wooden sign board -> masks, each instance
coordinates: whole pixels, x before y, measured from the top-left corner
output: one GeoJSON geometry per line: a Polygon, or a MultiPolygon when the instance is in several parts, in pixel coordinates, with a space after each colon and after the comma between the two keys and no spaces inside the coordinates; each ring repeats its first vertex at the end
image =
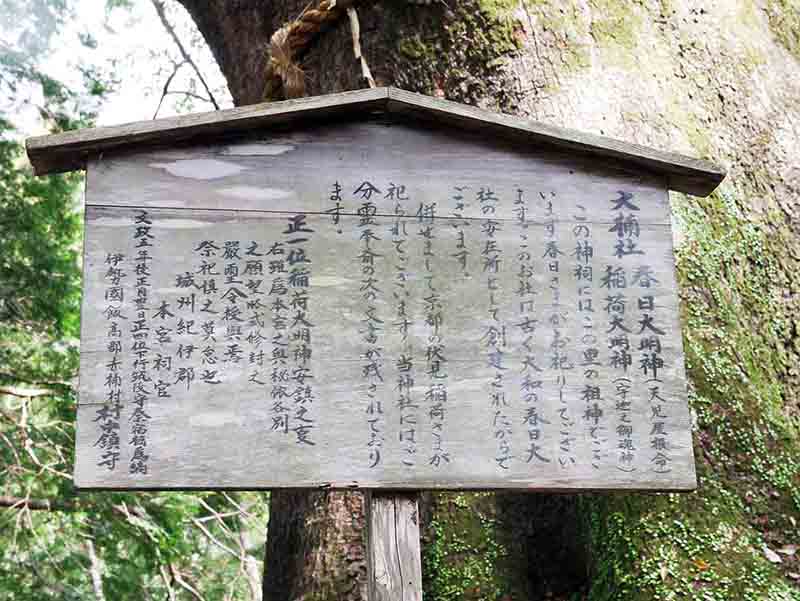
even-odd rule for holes
{"type": "Polygon", "coordinates": [[[88,170],[80,388],[75,476],[78,487],[110,489],[329,487],[402,488],[636,489],[689,490],[696,486],[676,289],[666,176],[606,160],[505,142],[451,128],[430,128],[412,120],[328,122],[246,140],[137,151],[89,160],[88,170]]]}

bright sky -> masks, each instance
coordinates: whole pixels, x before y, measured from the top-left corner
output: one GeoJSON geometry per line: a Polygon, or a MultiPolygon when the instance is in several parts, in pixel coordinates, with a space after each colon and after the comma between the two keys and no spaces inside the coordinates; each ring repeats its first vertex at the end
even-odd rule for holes
{"type": "MultiPolygon", "coordinates": [[[[74,15],[50,40],[48,51],[37,61],[44,72],[76,89],[81,89],[80,67],[94,66],[104,72],[114,72],[119,79],[116,91],[102,104],[98,121],[99,125],[117,124],[153,118],[165,82],[172,71],[171,59],[180,61],[178,49],[162,25],[150,0],[132,0],[133,7],[106,10],[106,0],[74,0],[74,15]],[[79,37],[88,33],[97,41],[95,50],[80,44],[79,37]]],[[[175,0],[167,0],[167,13],[184,45],[214,91],[218,102],[223,108],[233,106],[225,82],[208,49],[188,15],[175,0]]],[[[40,91],[30,91],[28,106],[17,107],[11,117],[25,135],[46,133],[36,114],[35,105],[41,102],[40,91]]],[[[194,101],[191,107],[178,107],[179,96],[168,96],[158,114],[161,118],[179,112],[213,110],[211,104],[194,101]]],[[[189,90],[193,74],[190,65],[184,65],[172,82],[171,90],[189,90]]],[[[0,36],[9,40],[8,24],[14,20],[7,19],[0,25],[0,36]]],[[[203,93],[198,81],[194,92],[203,93]]]]}

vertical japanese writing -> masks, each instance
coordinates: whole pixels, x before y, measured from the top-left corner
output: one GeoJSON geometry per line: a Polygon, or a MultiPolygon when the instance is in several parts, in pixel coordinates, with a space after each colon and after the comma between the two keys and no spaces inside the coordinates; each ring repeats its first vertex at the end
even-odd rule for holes
{"type": "MultiPolygon", "coordinates": [[[[175,381],[172,381],[174,356],[172,356],[170,346],[173,341],[173,337],[175,330],[175,309],[169,301],[161,300],[152,315],[154,342],[155,348],[153,362],[154,375],[155,379],[154,390],[158,399],[171,397],[170,390],[175,381]]],[[[178,307],[183,307],[181,302],[178,307]]]]}
{"type": "Polygon", "coordinates": [[[341,194],[342,190],[342,187],[337,180],[330,190],[329,200],[332,205],[325,212],[331,216],[331,222],[336,226],[338,234],[342,234],[341,223],[340,225],[343,206],[341,194]]]}
{"type": "Polygon", "coordinates": [[[619,262],[607,264],[599,285],[606,293],[604,309],[610,323],[606,331],[610,353],[609,367],[623,373],[614,380],[615,390],[615,402],[614,407],[617,418],[616,432],[617,436],[617,469],[628,472],[635,471],[636,448],[630,400],[632,381],[627,373],[632,364],[629,335],[632,331],[626,324],[626,313],[629,309],[626,293],[628,288],[628,271],[620,261],[627,256],[641,254],[636,245],[639,234],[638,222],[633,212],[640,210],[632,201],[633,195],[620,190],[618,198],[611,200],[611,210],[614,214],[612,227],[608,230],[617,234],[613,254],[619,262]]]}
{"type": "Polygon", "coordinates": [[[586,219],[586,208],[582,205],[577,205],[578,212],[573,216],[575,221],[572,230],[575,247],[572,255],[574,259],[573,273],[577,286],[577,313],[581,321],[581,331],[580,348],[582,358],[579,364],[583,371],[583,385],[581,395],[583,406],[583,419],[590,444],[592,469],[600,469],[606,445],[602,391],[599,382],[601,364],[598,343],[599,339],[595,333],[594,322],[593,287],[593,267],[592,262],[594,255],[592,224],[586,219]]]}
{"type": "Polygon", "coordinates": [[[666,421],[669,417],[665,412],[666,399],[662,397],[660,382],[652,382],[648,389],[651,414],[650,446],[653,451],[650,461],[653,465],[653,470],[658,473],[667,473],[672,471],[671,465],[672,459],[670,452],[669,433],[666,428],[666,421]]]}
{"type": "Polygon", "coordinates": [[[564,329],[568,321],[568,311],[561,298],[562,292],[562,283],[561,278],[563,253],[558,240],[557,229],[559,216],[551,199],[546,202],[546,208],[544,225],[545,233],[545,249],[543,257],[547,264],[551,302],[548,318],[551,334],[549,368],[556,373],[555,381],[558,403],[559,436],[558,441],[558,461],[561,468],[566,468],[576,463],[574,446],[575,436],[573,429],[575,422],[569,408],[567,392],[567,375],[574,365],[568,353],[569,338],[564,335],[564,329]]]}
{"type": "Polygon", "coordinates": [[[468,249],[465,228],[470,226],[470,221],[464,218],[464,211],[467,205],[464,194],[467,188],[454,186],[452,196],[453,206],[451,226],[456,230],[456,239],[455,252],[450,255],[456,259],[459,269],[464,277],[469,278],[470,252],[468,249]]]}
{"type": "Polygon", "coordinates": [[[222,305],[222,324],[225,328],[223,338],[225,342],[222,357],[223,364],[229,372],[238,371],[242,366],[245,351],[242,345],[244,335],[243,328],[246,321],[244,310],[248,296],[245,291],[243,276],[241,272],[241,245],[239,240],[226,240],[222,249],[223,275],[223,291],[220,298],[222,305]]]}
{"type": "Polygon", "coordinates": [[[385,424],[383,409],[378,389],[383,382],[383,348],[381,344],[381,334],[384,328],[384,323],[378,315],[377,302],[382,293],[379,287],[377,262],[383,261],[384,256],[376,251],[376,245],[382,239],[375,234],[377,207],[371,199],[374,193],[380,195],[381,191],[368,181],[363,181],[354,191],[354,196],[358,197],[360,203],[357,210],[360,251],[356,258],[361,267],[360,293],[364,304],[359,333],[363,344],[361,375],[365,385],[364,399],[369,435],[367,444],[369,467],[374,468],[381,464],[385,424]]]}
{"type": "Polygon", "coordinates": [[[313,381],[314,377],[310,362],[312,357],[312,332],[315,326],[310,320],[309,311],[309,290],[311,278],[312,260],[306,251],[314,230],[306,222],[306,215],[298,214],[288,218],[288,226],[283,232],[287,248],[286,260],[289,268],[288,283],[292,293],[290,301],[290,313],[292,317],[289,329],[293,366],[290,378],[294,387],[291,394],[293,404],[292,427],[297,444],[315,445],[311,437],[316,424],[311,409],[315,399],[313,381]]]}
{"type": "Polygon", "coordinates": [[[267,339],[264,333],[266,323],[268,307],[264,304],[264,254],[257,241],[251,240],[244,250],[244,266],[243,275],[247,298],[246,303],[248,332],[246,339],[248,346],[248,382],[252,385],[264,388],[267,384],[264,373],[265,359],[264,345],[267,339]]]}
{"type": "Polygon", "coordinates": [[[214,301],[218,301],[219,291],[216,279],[222,274],[217,269],[216,261],[220,248],[213,240],[202,240],[193,248],[194,273],[187,272],[184,276],[177,276],[177,288],[195,288],[195,293],[185,292],[183,298],[191,300],[192,314],[196,314],[199,322],[199,358],[200,362],[199,381],[208,385],[217,385],[222,382],[219,364],[221,360],[217,353],[218,322],[219,310],[214,301]]]}
{"type": "Polygon", "coordinates": [[[399,411],[399,430],[398,437],[402,453],[401,463],[408,467],[416,466],[416,455],[418,451],[418,400],[414,398],[415,370],[413,348],[409,340],[409,331],[413,324],[411,317],[410,294],[408,285],[409,275],[409,264],[408,235],[406,225],[406,213],[401,201],[409,200],[403,186],[390,186],[385,197],[394,202],[394,220],[389,229],[394,250],[394,278],[392,295],[394,299],[394,319],[392,325],[400,339],[400,351],[396,363],[397,372],[395,405],[399,411]]]}
{"type": "Polygon", "coordinates": [[[628,472],[636,471],[634,465],[636,449],[633,438],[633,422],[631,416],[632,403],[629,398],[632,387],[632,379],[622,376],[614,379],[613,383],[615,388],[615,402],[614,407],[618,421],[616,430],[618,439],[618,446],[617,469],[628,472]]]}
{"type": "Polygon", "coordinates": [[[288,435],[290,426],[289,422],[290,409],[288,405],[289,359],[288,314],[289,308],[286,303],[288,292],[285,261],[286,248],[284,242],[279,240],[272,244],[266,254],[269,267],[269,274],[272,275],[271,286],[268,294],[270,306],[271,322],[273,333],[271,359],[270,394],[271,404],[270,411],[272,419],[271,431],[288,435]]]}
{"type": "MultiPolygon", "coordinates": [[[[453,484],[460,486],[552,486],[689,488],[691,466],[684,429],[689,417],[681,396],[681,354],[677,338],[669,230],[663,222],[667,204],[651,183],[569,172],[554,170],[493,175],[482,170],[432,182],[405,180],[402,168],[382,167],[353,176],[354,164],[340,163],[341,169],[286,195],[269,211],[186,208],[89,207],[87,221],[96,232],[87,248],[88,282],[83,333],[89,333],[81,369],[95,369],[82,383],[81,471],[97,478],[87,485],[157,487],[179,481],[174,455],[188,449],[194,466],[210,466],[226,450],[228,468],[247,457],[240,446],[261,436],[260,463],[282,452],[275,474],[257,477],[268,485],[290,485],[299,473],[331,482],[453,484]],[[216,438],[201,448],[195,443],[211,433],[216,438]],[[314,465],[331,473],[319,478],[314,465]]],[[[249,179],[234,195],[249,203],[258,198],[249,179]]]]}
{"type": "Polygon", "coordinates": [[[129,464],[129,473],[147,475],[149,456],[147,452],[149,423],[151,416],[146,412],[152,392],[152,380],[149,372],[150,360],[150,327],[147,313],[149,307],[152,283],[151,263],[154,259],[150,252],[153,245],[152,221],[147,211],[137,211],[134,217],[134,272],[135,278],[134,317],[131,323],[132,352],[133,360],[131,376],[133,410],[129,419],[131,426],[131,436],[130,443],[133,449],[129,464]]]}
{"type": "Polygon", "coordinates": [[[666,410],[662,389],[663,382],[660,376],[665,364],[662,354],[662,338],[667,332],[656,323],[656,309],[654,290],[659,283],[649,265],[639,265],[633,272],[631,285],[639,289],[637,303],[640,316],[638,333],[640,357],[639,366],[645,378],[648,389],[650,408],[650,447],[652,451],[650,461],[653,465],[653,470],[659,473],[667,473],[671,471],[671,458],[669,444],[669,433],[666,428],[668,416],[666,410]]]}
{"type": "Polygon", "coordinates": [[[527,431],[528,444],[525,458],[526,463],[548,463],[552,460],[544,455],[542,443],[543,435],[543,425],[552,423],[543,416],[540,396],[543,383],[541,374],[543,370],[538,364],[535,352],[535,344],[538,321],[535,317],[537,308],[535,300],[538,293],[534,286],[534,270],[529,233],[530,224],[527,200],[522,189],[518,189],[513,209],[516,224],[519,228],[519,246],[516,258],[517,262],[516,282],[514,291],[518,312],[518,322],[515,324],[522,338],[520,396],[524,406],[523,424],[527,431]]]}
{"type": "Polygon", "coordinates": [[[496,442],[495,463],[502,469],[507,470],[513,457],[511,443],[512,426],[505,387],[505,371],[509,368],[505,363],[507,348],[507,335],[505,322],[500,312],[500,277],[503,255],[497,236],[501,229],[501,222],[495,218],[499,201],[495,192],[486,186],[478,190],[477,198],[483,218],[481,222],[483,241],[481,253],[482,267],[488,294],[488,318],[483,338],[487,353],[487,364],[492,371],[492,378],[490,382],[490,404],[492,416],[492,428],[496,442]]]}
{"type": "Polygon", "coordinates": [[[122,339],[121,320],[127,319],[122,313],[124,298],[123,280],[127,275],[123,268],[125,257],[122,253],[108,253],[105,261],[106,271],[103,277],[105,285],[104,295],[106,306],[103,315],[107,325],[105,343],[109,358],[105,366],[104,383],[104,402],[96,412],[94,422],[98,423],[101,434],[93,446],[100,448],[102,453],[96,465],[114,471],[120,456],[120,422],[122,410],[122,391],[121,356],[123,348],[122,339]]]}
{"type": "Polygon", "coordinates": [[[421,203],[416,214],[420,228],[418,234],[422,241],[423,275],[425,286],[423,295],[425,322],[428,328],[426,352],[426,372],[428,383],[425,398],[429,413],[431,428],[432,448],[428,464],[438,467],[452,460],[446,448],[444,433],[448,401],[447,370],[447,363],[443,333],[443,306],[433,263],[436,257],[436,203],[421,203]]]}
{"type": "MultiPolygon", "coordinates": [[[[173,336],[177,342],[177,349],[174,357],[170,356],[164,368],[166,372],[173,374],[174,380],[168,385],[166,380],[160,379],[156,385],[158,397],[170,397],[170,386],[176,386],[188,392],[195,382],[200,374],[195,370],[195,365],[199,348],[197,344],[200,332],[196,317],[197,303],[197,293],[187,289],[183,291],[175,306],[166,300],[161,301],[157,310],[154,315],[154,319],[160,319],[159,326],[155,329],[156,341],[163,345],[171,343],[173,336]],[[167,324],[175,326],[169,328],[167,324]]],[[[180,280],[182,276],[178,275],[175,280],[180,280]]]]}

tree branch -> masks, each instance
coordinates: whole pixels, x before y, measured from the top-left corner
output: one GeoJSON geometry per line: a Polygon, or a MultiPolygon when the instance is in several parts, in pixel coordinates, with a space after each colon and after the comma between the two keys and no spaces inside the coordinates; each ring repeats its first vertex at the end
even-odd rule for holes
{"type": "MultiPolygon", "coordinates": [[[[55,512],[89,511],[98,509],[98,504],[68,499],[50,499],[19,497],[7,495],[0,495],[0,508],[6,508],[18,510],[48,511],[55,512]]],[[[137,507],[129,508],[123,503],[110,506],[113,512],[128,520],[132,517],[147,519],[147,514],[137,507]]]]}
{"type": "Polygon", "coordinates": [[[153,116],[153,119],[156,119],[165,98],[169,92],[169,87],[174,78],[177,74],[183,64],[187,64],[185,60],[181,62],[173,64],[173,70],[165,82],[159,102],[153,116]]]}
{"type": "Polygon", "coordinates": [[[193,69],[197,75],[199,80],[208,94],[208,98],[216,110],[220,108],[211,90],[199,69],[190,56],[177,35],[174,29],[166,17],[163,1],[159,0],[151,0],[154,7],[162,24],[175,43],[182,57],[193,69]]]}
{"type": "Polygon", "coordinates": [[[244,570],[246,574],[249,588],[253,601],[262,601],[263,597],[261,582],[261,570],[256,559],[245,552],[244,547],[244,541],[242,541],[242,557],[240,561],[244,564],[244,570]]]}
{"type": "Polygon", "coordinates": [[[240,558],[240,554],[228,547],[223,543],[216,538],[200,521],[196,519],[192,519],[192,521],[212,543],[222,550],[230,554],[234,557],[238,559],[240,558]]]}
{"type": "Polygon", "coordinates": [[[86,546],[90,562],[90,574],[95,595],[96,601],[106,601],[103,590],[102,581],[102,565],[96,553],[96,552],[92,538],[86,538],[86,546]]]}
{"type": "Polygon", "coordinates": [[[180,586],[186,590],[198,601],[206,601],[199,592],[187,582],[183,578],[181,574],[174,564],[169,565],[170,572],[175,580],[180,586]]]}
{"type": "Polygon", "coordinates": [[[51,395],[55,392],[51,389],[28,389],[13,387],[8,387],[0,386],[0,395],[8,395],[20,398],[32,398],[51,395]]]}
{"type": "Polygon", "coordinates": [[[72,389],[72,384],[67,381],[37,381],[15,375],[15,374],[7,372],[0,372],[0,379],[13,381],[39,387],[46,387],[56,389],[61,389],[63,388],[72,389]]]}
{"type": "Polygon", "coordinates": [[[37,499],[18,497],[4,495],[0,497],[0,507],[5,507],[13,509],[22,509],[52,511],[74,511],[84,509],[79,504],[73,501],[42,499],[37,499]]]}
{"type": "Polygon", "coordinates": [[[203,96],[189,91],[181,90],[172,90],[168,92],[167,91],[167,95],[180,95],[204,101],[209,100],[203,96]]]}

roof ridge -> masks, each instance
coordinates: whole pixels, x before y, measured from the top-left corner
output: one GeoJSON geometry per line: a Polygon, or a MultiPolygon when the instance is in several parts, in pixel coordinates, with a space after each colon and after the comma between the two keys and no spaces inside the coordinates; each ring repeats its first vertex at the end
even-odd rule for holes
{"type": "Polygon", "coordinates": [[[561,148],[574,152],[608,158],[632,164],[666,176],[668,188],[703,196],[713,191],[725,176],[725,171],[709,161],[598,135],[551,125],[520,117],[391,87],[378,87],[276,102],[263,103],[215,111],[71,131],[62,133],[28,138],[26,142],[27,153],[35,171],[38,175],[85,168],[88,158],[105,152],[143,148],[168,142],[205,141],[215,136],[307,122],[308,119],[360,115],[369,110],[436,121],[460,129],[483,131],[502,138],[561,148]]]}

